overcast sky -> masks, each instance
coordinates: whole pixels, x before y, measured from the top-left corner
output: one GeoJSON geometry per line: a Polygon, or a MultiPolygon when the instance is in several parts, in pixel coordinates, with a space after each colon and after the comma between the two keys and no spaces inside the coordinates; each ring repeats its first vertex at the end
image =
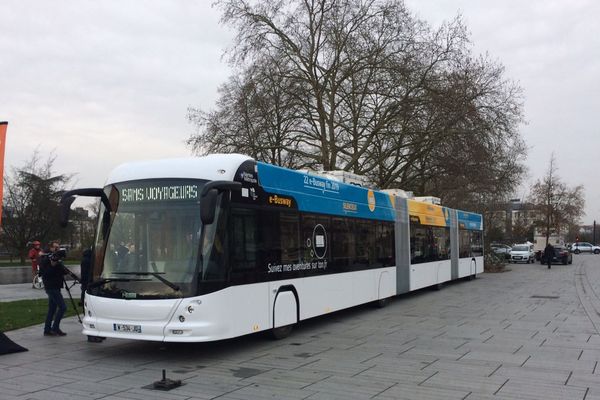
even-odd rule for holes
{"type": "MultiPolygon", "coordinates": [[[[222,55],[233,34],[219,24],[219,15],[208,0],[125,1],[121,0],[83,1],[3,0],[0,15],[0,119],[8,121],[5,170],[23,165],[37,146],[43,151],[56,150],[55,173],[76,173],[75,187],[101,187],[110,170],[124,161],[191,155],[184,143],[194,129],[185,119],[188,106],[211,108],[217,97],[217,88],[231,73],[222,55]]],[[[545,173],[551,153],[555,152],[560,175],[569,185],[584,184],[586,195],[586,224],[600,219],[600,63],[600,3],[592,0],[479,1],[471,0],[406,0],[408,8],[435,27],[461,13],[470,30],[475,53],[487,52],[506,66],[505,77],[519,82],[524,90],[526,124],[520,128],[528,147],[529,186],[545,173]]],[[[523,197],[528,193],[523,189],[515,196],[523,197]]]]}

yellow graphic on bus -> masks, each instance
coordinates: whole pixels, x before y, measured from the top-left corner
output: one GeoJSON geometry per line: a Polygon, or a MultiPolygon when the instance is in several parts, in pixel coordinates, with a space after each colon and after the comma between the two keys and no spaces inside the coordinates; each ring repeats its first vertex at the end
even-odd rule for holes
{"type": "Polygon", "coordinates": [[[412,221],[418,221],[424,225],[428,225],[444,227],[446,226],[446,220],[443,207],[428,203],[411,200],[408,200],[408,209],[411,222],[412,221]]]}
{"type": "Polygon", "coordinates": [[[370,211],[372,212],[375,210],[376,204],[375,196],[373,191],[369,189],[368,194],[368,206],[370,211]]]}

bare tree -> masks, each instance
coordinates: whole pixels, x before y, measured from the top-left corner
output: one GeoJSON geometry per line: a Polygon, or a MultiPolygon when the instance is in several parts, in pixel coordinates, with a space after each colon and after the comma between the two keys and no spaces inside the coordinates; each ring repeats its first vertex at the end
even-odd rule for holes
{"type": "Polygon", "coordinates": [[[482,209],[485,200],[502,191],[511,190],[524,170],[522,163],[525,147],[517,129],[522,120],[521,88],[505,78],[503,66],[485,57],[472,58],[467,30],[459,16],[435,30],[411,15],[400,0],[298,0],[253,3],[247,0],[223,0],[218,3],[223,11],[223,22],[235,28],[237,35],[228,55],[239,72],[221,87],[221,95],[215,111],[189,110],[189,118],[200,130],[187,141],[196,152],[242,152],[264,161],[296,168],[342,169],[367,176],[380,188],[401,187],[422,194],[439,195],[451,206],[476,205],[482,209]]]}
{"type": "Polygon", "coordinates": [[[548,169],[545,176],[536,182],[532,189],[531,198],[531,202],[537,205],[542,212],[543,217],[538,221],[538,225],[542,228],[545,233],[546,245],[553,231],[558,232],[566,229],[574,223],[578,222],[582,215],[585,203],[584,198],[584,189],[582,184],[570,189],[565,183],[563,183],[557,173],[558,169],[554,154],[552,154],[550,160],[548,169]]]}
{"type": "Polygon", "coordinates": [[[46,241],[58,238],[58,202],[63,191],[71,176],[62,174],[54,175],[52,170],[55,157],[52,153],[44,161],[39,151],[35,149],[30,160],[21,168],[13,168],[10,176],[4,178],[3,231],[3,240],[7,248],[19,255],[21,264],[24,264],[27,251],[27,243],[34,240],[46,241]]]}

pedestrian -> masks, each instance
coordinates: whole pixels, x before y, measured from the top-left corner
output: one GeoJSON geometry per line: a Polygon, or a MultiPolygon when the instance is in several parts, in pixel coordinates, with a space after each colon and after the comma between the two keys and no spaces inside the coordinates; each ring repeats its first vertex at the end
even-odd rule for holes
{"type": "MultiPolygon", "coordinates": [[[[37,240],[32,243],[33,247],[29,250],[28,254],[28,258],[31,260],[32,270],[32,282],[35,278],[38,273],[38,259],[42,251],[40,245],[42,244],[37,240]]],[[[36,288],[35,287],[32,283],[32,284],[32,288],[36,288]]]]}
{"type": "Polygon", "coordinates": [[[544,256],[545,256],[548,268],[549,269],[551,269],[552,260],[554,256],[554,247],[550,244],[552,243],[548,242],[544,250],[544,256]]]}
{"type": "Polygon", "coordinates": [[[81,287],[81,303],[80,305],[84,306],[85,292],[90,279],[91,271],[91,267],[92,251],[89,247],[82,252],[82,257],[80,265],[80,275],[81,279],[80,283],[81,287]]]}
{"type": "Polygon", "coordinates": [[[48,309],[43,332],[44,336],[65,336],[66,334],[60,328],[60,323],[66,310],[66,305],[61,290],[64,284],[64,276],[66,272],[66,268],[57,252],[59,248],[59,243],[54,241],[49,244],[48,250],[43,253],[40,262],[40,272],[48,299],[48,309]]]}

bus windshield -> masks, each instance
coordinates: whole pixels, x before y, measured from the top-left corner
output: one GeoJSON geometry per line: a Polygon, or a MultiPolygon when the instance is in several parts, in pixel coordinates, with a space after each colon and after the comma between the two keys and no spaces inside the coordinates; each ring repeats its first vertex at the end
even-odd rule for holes
{"type": "MultiPolygon", "coordinates": [[[[105,191],[110,203],[110,211],[101,206],[94,250],[93,280],[87,288],[90,293],[98,296],[130,299],[171,298],[189,297],[196,294],[199,283],[207,276],[203,271],[203,258],[211,261],[214,249],[216,227],[218,223],[219,211],[213,224],[207,226],[203,234],[200,219],[200,192],[206,181],[173,179],[160,179],[129,182],[106,186],[105,191]],[[204,246],[200,246],[200,237],[204,236],[204,246]]],[[[213,270],[224,269],[221,262],[216,269],[213,265],[213,270]]],[[[217,272],[217,278],[226,274],[217,272]]]]}

